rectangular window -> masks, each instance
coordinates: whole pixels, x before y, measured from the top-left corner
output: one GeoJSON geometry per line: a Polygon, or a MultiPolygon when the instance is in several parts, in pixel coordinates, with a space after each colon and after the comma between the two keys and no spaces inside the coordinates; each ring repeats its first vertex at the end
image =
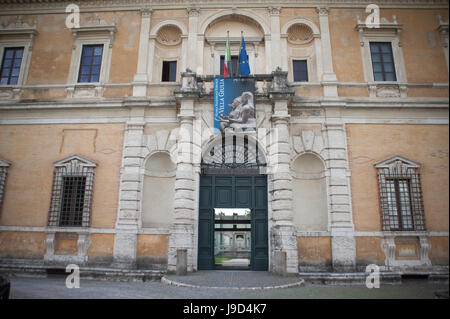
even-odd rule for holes
{"type": "Polygon", "coordinates": [[[83,214],[86,183],[86,176],[64,176],[62,181],[63,183],[61,205],[60,222],[60,226],[81,226],[83,214]]]}
{"type": "Polygon", "coordinates": [[[103,51],[103,44],[98,45],[83,45],[79,71],[78,82],[81,83],[99,82],[103,51]]]}
{"type": "Polygon", "coordinates": [[[413,230],[413,220],[411,208],[410,192],[409,181],[406,179],[386,179],[386,192],[388,205],[387,209],[388,213],[388,217],[390,226],[390,230],[413,230]]]}
{"type": "Polygon", "coordinates": [[[174,82],[176,81],[176,77],[177,61],[163,61],[162,76],[162,81],[165,82],[174,82]]]}
{"type": "Polygon", "coordinates": [[[13,48],[5,48],[0,72],[0,85],[16,85],[18,82],[22,60],[24,49],[24,47],[15,47],[13,48]]]}
{"type": "Polygon", "coordinates": [[[306,82],[308,81],[308,77],[307,60],[294,60],[293,63],[293,74],[294,82],[306,82]]]}
{"type": "Polygon", "coordinates": [[[396,81],[396,76],[391,43],[389,42],[370,42],[370,49],[372,62],[374,81],[396,81]]]}
{"type": "MultiPolygon", "coordinates": [[[[232,55],[234,56],[231,56],[231,62],[229,68],[229,73],[230,77],[234,77],[239,75],[238,72],[239,58],[240,57],[232,55]]],[[[221,56],[220,59],[220,75],[223,76],[224,72],[224,66],[225,56],[221,56]]]]}

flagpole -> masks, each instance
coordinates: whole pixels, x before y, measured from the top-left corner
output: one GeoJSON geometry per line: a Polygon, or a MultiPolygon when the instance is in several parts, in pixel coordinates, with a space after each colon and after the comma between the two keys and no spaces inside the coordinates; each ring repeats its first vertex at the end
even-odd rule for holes
{"type": "Polygon", "coordinates": [[[240,45],[238,58],[237,69],[237,73],[239,76],[240,60],[241,56],[240,58],[242,46],[243,31],[241,29],[241,36],[240,45]]]}

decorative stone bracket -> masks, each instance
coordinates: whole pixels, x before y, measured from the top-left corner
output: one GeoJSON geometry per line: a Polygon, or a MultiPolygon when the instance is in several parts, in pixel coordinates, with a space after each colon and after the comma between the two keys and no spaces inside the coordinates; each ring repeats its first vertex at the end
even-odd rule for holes
{"type": "Polygon", "coordinates": [[[427,234],[404,234],[400,235],[388,234],[383,237],[381,247],[385,254],[385,266],[389,270],[398,269],[419,268],[431,266],[431,262],[428,255],[431,247],[427,234]],[[417,244],[417,255],[414,249],[400,249],[398,241],[404,239],[417,244]]]}
{"type": "Polygon", "coordinates": [[[407,86],[405,85],[400,84],[396,83],[370,83],[369,86],[369,96],[372,98],[405,98],[407,95],[407,86]]]}
{"type": "Polygon", "coordinates": [[[61,229],[49,229],[46,233],[45,246],[46,244],[46,252],[44,256],[44,263],[69,264],[67,263],[83,264],[87,263],[88,259],[87,252],[89,247],[91,243],[90,237],[90,233],[85,230],[74,231],[70,231],[69,234],[77,234],[77,255],[63,255],[55,254],[55,246],[57,239],[57,234],[68,234],[67,230],[61,229]]]}

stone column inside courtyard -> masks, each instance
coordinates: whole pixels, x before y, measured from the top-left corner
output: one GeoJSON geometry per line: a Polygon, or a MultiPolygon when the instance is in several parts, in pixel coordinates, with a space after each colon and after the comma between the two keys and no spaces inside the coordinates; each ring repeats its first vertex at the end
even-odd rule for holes
{"type": "Polygon", "coordinates": [[[288,104],[292,96],[287,86],[287,73],[278,69],[272,73],[273,75],[273,80],[269,98],[273,101],[272,129],[271,136],[268,148],[269,150],[269,187],[272,197],[272,219],[271,228],[269,232],[271,243],[272,264],[270,269],[283,267],[286,273],[298,273],[298,260],[297,239],[295,227],[293,224],[292,189],[292,178],[290,166],[290,159],[291,149],[289,141],[289,123],[288,104]],[[273,263],[280,259],[274,258],[276,252],[286,253],[285,265],[274,265],[273,263]]]}

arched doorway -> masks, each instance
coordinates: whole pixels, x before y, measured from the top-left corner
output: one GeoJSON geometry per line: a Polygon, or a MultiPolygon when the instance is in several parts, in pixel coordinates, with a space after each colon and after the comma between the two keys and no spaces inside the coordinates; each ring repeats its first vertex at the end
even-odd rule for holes
{"type": "Polygon", "coordinates": [[[265,158],[254,138],[246,134],[237,134],[226,136],[222,136],[210,143],[203,153],[201,166],[199,207],[198,248],[198,270],[223,269],[234,269],[238,268],[264,271],[268,271],[268,231],[267,178],[265,174],[265,158]]]}

